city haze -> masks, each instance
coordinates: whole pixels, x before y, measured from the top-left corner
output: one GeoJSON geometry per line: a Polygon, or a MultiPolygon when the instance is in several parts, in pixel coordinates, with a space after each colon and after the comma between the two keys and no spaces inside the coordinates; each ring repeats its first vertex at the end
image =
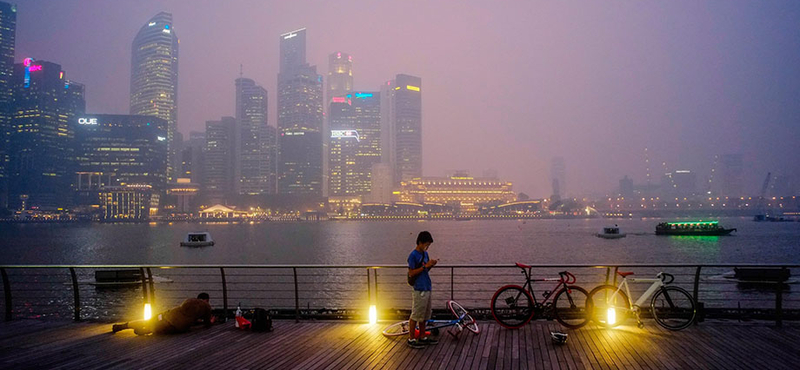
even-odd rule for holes
{"type": "Polygon", "coordinates": [[[178,131],[202,131],[207,121],[234,114],[234,79],[242,72],[269,90],[269,124],[275,127],[279,34],[307,27],[307,60],[327,77],[327,56],[336,50],[353,55],[355,90],[374,90],[400,72],[423,78],[423,168],[425,176],[439,176],[463,168],[478,176],[486,169],[496,169],[500,177],[514,183],[514,189],[538,198],[551,195],[550,166],[552,157],[563,157],[566,168],[566,195],[615,192],[620,178],[627,174],[638,184],[645,182],[644,147],[649,148],[655,182],[665,170],[688,169],[698,173],[698,184],[706,180],[716,154],[742,153],[744,165],[744,189],[756,194],[767,171],[793,176],[798,187],[800,145],[800,3],[792,1],[748,2],[741,1],[645,3],[522,2],[508,3],[467,1],[459,3],[347,1],[333,2],[191,1],[18,1],[16,62],[28,57],[60,63],[70,79],[86,84],[87,113],[128,113],[131,43],[142,24],[160,11],[171,12],[180,44],[178,131]]]}

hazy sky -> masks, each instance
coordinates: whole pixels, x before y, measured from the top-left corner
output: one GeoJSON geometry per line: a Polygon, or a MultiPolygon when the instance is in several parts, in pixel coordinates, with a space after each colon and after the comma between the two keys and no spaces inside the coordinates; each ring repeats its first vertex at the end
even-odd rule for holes
{"type": "MultiPolygon", "coordinates": [[[[800,1],[484,1],[376,0],[352,1],[177,0],[171,1],[137,0],[18,0],[17,60],[28,57],[61,63],[69,78],[86,84],[88,113],[128,113],[131,41],[141,26],[159,11],[171,12],[180,42],[179,83],[179,131],[204,130],[204,122],[234,113],[234,81],[243,63],[245,74],[269,90],[271,125],[275,125],[279,33],[307,27],[308,60],[327,76],[327,55],[337,50],[353,54],[355,89],[373,90],[399,72],[423,78],[423,144],[425,176],[438,176],[463,168],[478,176],[485,169],[494,168],[518,190],[539,198],[550,194],[549,165],[552,156],[563,156],[567,164],[567,193],[614,191],[623,174],[644,182],[643,147],[649,146],[653,162],[666,162],[668,169],[698,170],[698,183],[707,179],[714,154],[742,152],[745,162],[745,188],[757,192],[767,171],[791,175],[800,182],[800,34],[800,1]]],[[[663,170],[660,165],[654,167],[657,180],[663,170]]]]}

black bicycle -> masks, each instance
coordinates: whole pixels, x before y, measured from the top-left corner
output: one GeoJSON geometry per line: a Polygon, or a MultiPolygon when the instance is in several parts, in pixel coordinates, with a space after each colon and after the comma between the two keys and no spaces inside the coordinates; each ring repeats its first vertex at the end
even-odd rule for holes
{"type": "Polygon", "coordinates": [[[515,285],[506,285],[497,290],[491,301],[491,311],[494,318],[501,326],[513,329],[520,328],[529,322],[533,317],[548,314],[549,317],[554,317],[563,326],[574,329],[579,328],[587,324],[589,317],[587,310],[589,296],[586,290],[574,284],[576,280],[575,276],[567,271],[559,272],[559,278],[549,278],[535,279],[531,278],[531,266],[519,263],[515,263],[525,275],[526,281],[523,286],[515,285]],[[531,286],[534,281],[558,281],[554,289],[543,292],[544,300],[540,303],[536,299],[531,286]]]}

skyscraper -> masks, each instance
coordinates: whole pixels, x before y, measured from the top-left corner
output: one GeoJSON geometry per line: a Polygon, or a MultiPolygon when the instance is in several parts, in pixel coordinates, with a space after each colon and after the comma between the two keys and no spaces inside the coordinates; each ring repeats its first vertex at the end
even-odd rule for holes
{"type": "Polygon", "coordinates": [[[394,86],[394,92],[388,102],[391,106],[388,125],[392,128],[392,143],[394,154],[393,162],[394,168],[394,181],[397,185],[400,181],[407,181],[422,176],[422,106],[421,91],[422,85],[421,78],[407,75],[400,74],[388,84],[394,86]]]}
{"type": "Polygon", "coordinates": [[[7,207],[7,176],[8,154],[7,149],[11,120],[11,105],[13,101],[13,96],[12,79],[14,68],[15,42],[16,18],[16,6],[5,2],[0,2],[0,209],[7,207]]]}
{"type": "Polygon", "coordinates": [[[203,182],[206,197],[210,203],[226,203],[233,196],[235,185],[234,167],[235,159],[235,128],[236,120],[232,117],[223,117],[218,121],[206,121],[206,148],[204,161],[203,182]]]}
{"type": "Polygon", "coordinates": [[[330,149],[330,159],[329,194],[333,196],[352,195],[369,195],[372,188],[372,166],[381,162],[381,101],[379,92],[352,92],[343,97],[333,97],[333,101],[330,105],[329,123],[331,128],[330,149]]]}
{"type": "Polygon", "coordinates": [[[161,12],[156,15],[141,27],[133,41],[132,47],[130,95],[130,114],[135,115],[142,115],[155,116],[167,121],[168,166],[167,175],[169,180],[173,179],[178,166],[175,137],[177,131],[178,53],[179,40],[173,27],[172,17],[171,13],[161,12]]]}
{"type": "Polygon", "coordinates": [[[240,77],[236,82],[236,120],[235,137],[236,152],[235,175],[236,179],[235,192],[241,195],[248,194],[252,195],[273,193],[274,186],[271,181],[274,168],[269,167],[273,156],[271,138],[268,125],[268,98],[267,91],[250,79],[240,77]]]}
{"type": "Polygon", "coordinates": [[[330,104],[333,97],[343,97],[349,92],[353,90],[353,67],[352,56],[346,53],[336,52],[329,55],[327,95],[326,104],[330,104]]]}
{"type": "Polygon", "coordinates": [[[73,179],[75,156],[73,145],[75,129],[78,124],[78,117],[85,111],[84,90],[83,85],[66,80],[64,72],[58,64],[26,58],[23,62],[14,66],[13,86],[15,101],[11,119],[9,147],[10,160],[9,167],[9,205],[13,208],[20,206],[22,196],[27,197],[27,204],[32,206],[49,207],[65,207],[70,205],[70,186],[73,179]]]}
{"type": "Polygon", "coordinates": [[[181,178],[189,178],[191,183],[198,184],[202,184],[203,180],[203,163],[204,153],[206,146],[206,137],[205,132],[201,132],[191,131],[189,134],[189,140],[182,145],[181,166],[178,177],[181,178]]]}
{"type": "Polygon", "coordinates": [[[102,173],[101,178],[110,180],[103,186],[149,185],[157,193],[163,195],[166,190],[167,146],[166,138],[167,132],[167,122],[157,117],[146,116],[96,114],[86,114],[78,117],[75,132],[76,166],[75,171],[81,173],[102,173]]]}
{"type": "Polygon", "coordinates": [[[566,194],[566,168],[565,161],[563,157],[554,157],[551,161],[551,171],[552,193],[555,199],[558,199],[566,194]]]}
{"type": "Polygon", "coordinates": [[[322,101],[322,76],[316,74],[316,66],[310,66],[305,60],[305,28],[280,35],[280,71],[278,77],[278,124],[279,138],[278,189],[279,193],[318,197],[322,195],[323,148],[322,131],[323,116],[322,101]]]}

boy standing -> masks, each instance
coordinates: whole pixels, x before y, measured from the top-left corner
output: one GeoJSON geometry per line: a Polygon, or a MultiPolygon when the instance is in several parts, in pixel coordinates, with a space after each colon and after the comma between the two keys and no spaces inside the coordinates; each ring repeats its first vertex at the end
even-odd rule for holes
{"type": "Polygon", "coordinates": [[[432,283],[428,271],[437,264],[438,260],[434,259],[430,259],[427,250],[433,242],[432,235],[427,231],[423,231],[417,236],[416,247],[410,254],[408,258],[408,271],[409,283],[413,280],[412,305],[412,312],[409,319],[409,338],[407,342],[409,347],[417,349],[424,348],[424,344],[435,344],[439,342],[436,339],[425,337],[426,323],[431,317],[432,309],[431,302],[431,297],[432,283]],[[415,336],[415,329],[418,324],[419,330],[415,336]]]}

